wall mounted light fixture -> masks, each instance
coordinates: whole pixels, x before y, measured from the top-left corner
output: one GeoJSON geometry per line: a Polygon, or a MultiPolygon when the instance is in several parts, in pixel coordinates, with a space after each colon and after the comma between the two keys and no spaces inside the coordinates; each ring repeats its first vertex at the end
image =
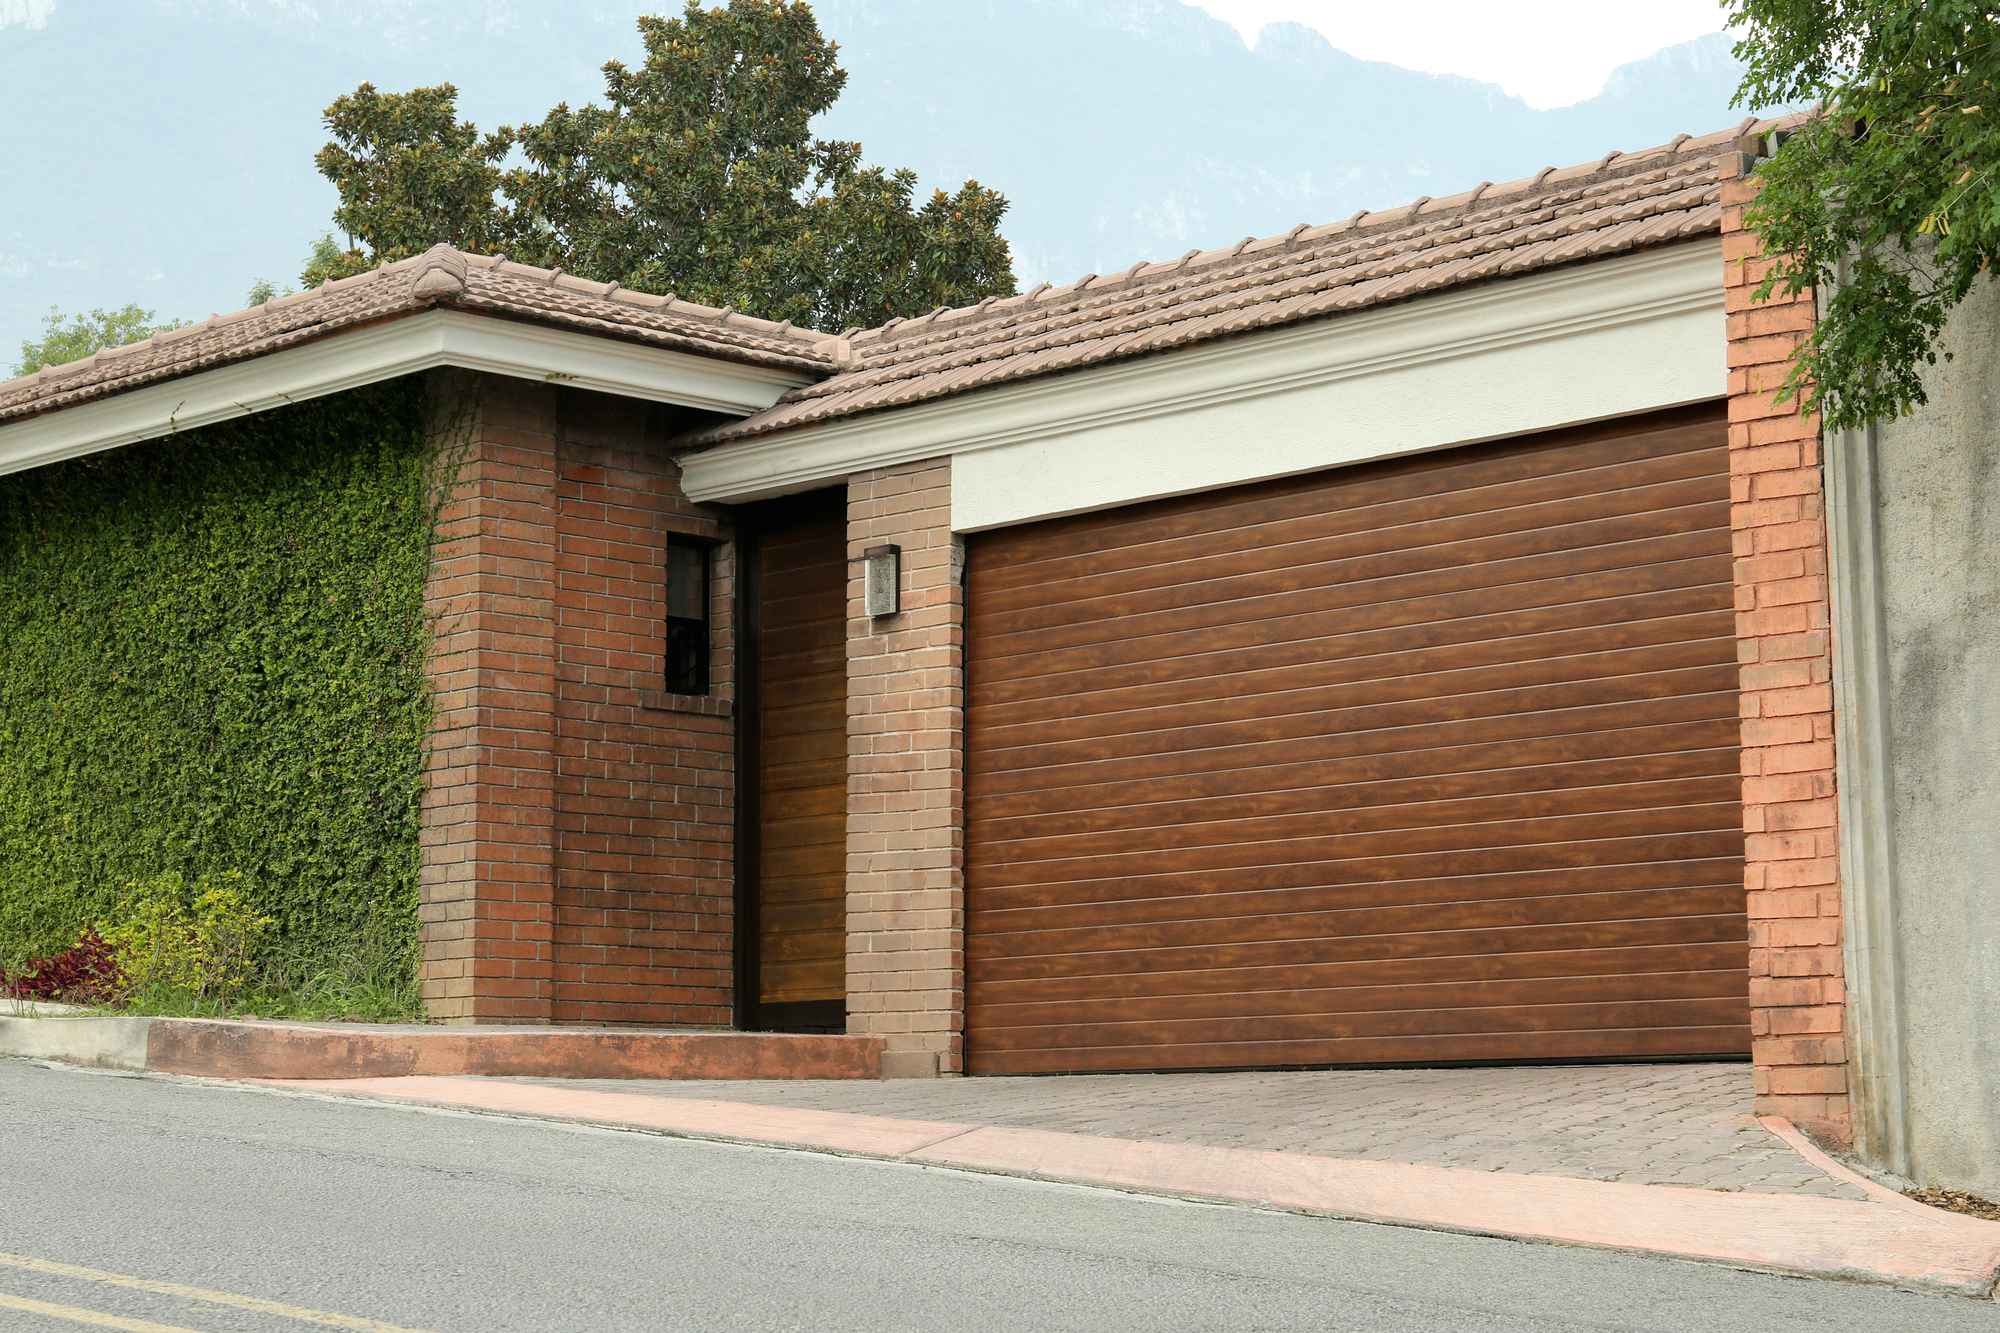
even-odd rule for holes
{"type": "Polygon", "coordinates": [[[864,552],[864,601],[866,613],[872,619],[896,614],[900,608],[900,546],[892,544],[869,547],[864,552]]]}

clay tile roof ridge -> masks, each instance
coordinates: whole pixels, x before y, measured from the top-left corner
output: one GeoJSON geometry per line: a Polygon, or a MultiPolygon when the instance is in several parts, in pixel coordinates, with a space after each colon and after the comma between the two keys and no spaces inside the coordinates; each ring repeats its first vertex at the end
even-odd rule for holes
{"type": "Polygon", "coordinates": [[[632,291],[510,261],[501,255],[476,255],[441,242],[422,252],[298,292],[51,367],[0,384],[0,420],[12,420],[266,354],[367,321],[396,317],[441,304],[554,322],[613,337],[633,337],[706,354],[829,372],[850,366],[853,354],[845,340],[790,325],[632,291]]]}
{"type": "MultiPolygon", "coordinates": [[[[1111,279],[1091,274],[1062,287],[1046,281],[1024,295],[998,300],[1001,307],[1048,305],[1085,294],[1108,297],[1137,282],[1154,283],[1164,277],[1251,258],[1264,259],[1269,252],[1300,249],[1300,238],[1318,230],[1325,234],[1308,239],[1306,246],[1317,245],[1339,233],[1355,233],[1408,225],[1420,215],[1442,223],[1486,204],[1519,203],[1526,197],[1554,185],[1575,187],[1603,178],[1616,179],[1665,166],[1667,158],[1742,138],[1749,128],[1765,124],[1753,116],[1734,128],[1698,137],[1682,134],[1668,142],[1636,150],[1613,150],[1592,161],[1565,168],[1546,166],[1530,177],[1497,184],[1487,180],[1468,193],[1437,200],[1426,196],[1389,209],[1360,210],[1339,224],[1298,224],[1285,233],[1261,238],[1247,236],[1232,246],[1209,250],[1193,249],[1169,266],[1138,264],[1111,279]]],[[[889,344],[913,341],[913,335],[945,335],[946,327],[996,312],[993,297],[982,303],[944,311],[919,323],[900,319],[851,334],[856,350],[862,355],[887,353],[889,344]]],[[[1800,120],[1802,114],[1768,122],[1773,125],[1800,120]]]]}
{"type": "MultiPolygon", "coordinates": [[[[1462,216],[1444,216],[1428,224],[1424,244],[1411,247],[1409,226],[1360,236],[1338,247],[1317,246],[1308,252],[1280,253],[1281,237],[1267,243],[1267,251],[1221,275],[1198,273],[1181,282],[1150,282],[1166,273],[1179,272],[1179,264],[1148,275],[1147,303],[1168,307],[1193,300],[1211,308],[1221,294],[1211,289],[1218,283],[1230,283],[1238,293],[1251,292],[1271,281],[1293,282],[1319,271],[1351,270],[1355,264],[1390,262],[1396,269],[1420,267],[1437,247],[1460,244],[1469,235],[1462,216]],[[1460,240],[1451,240],[1454,229],[1460,240]]],[[[935,356],[927,348],[943,350],[950,364],[960,364],[972,347],[952,331],[883,339],[881,335],[898,334],[909,325],[898,320],[875,332],[884,344],[873,359],[879,375],[887,373],[893,365],[935,356]]],[[[1119,284],[1147,266],[1142,264],[1108,283],[1101,281],[1091,300],[1041,314],[1029,345],[1042,345],[1047,336],[1067,325],[1087,325],[1141,299],[1119,290],[1119,284]]],[[[1523,217],[1516,211],[1507,228],[1546,224],[1565,210],[1553,206],[1555,201],[1582,202],[1587,193],[1573,189],[1523,217]]],[[[1009,354],[1008,349],[1026,350],[1017,339],[1001,347],[991,347],[975,359],[1009,354]]],[[[1019,325],[1013,322],[991,321],[985,337],[1019,325]]],[[[1449,201],[1469,200],[1485,190],[1485,186],[1449,201]]],[[[983,308],[984,304],[954,313],[960,317],[983,308]]],[[[1645,190],[1625,190],[1645,200],[1645,190]]],[[[1616,206],[1615,198],[1593,207],[1616,206]]],[[[1627,178],[1617,177],[1608,184],[1616,187],[1627,178]]],[[[1070,294],[1063,289],[1054,289],[1054,297],[1070,294]]],[[[1295,228],[1286,238],[1297,238],[1301,229],[1295,228]]]]}
{"type": "Polygon", "coordinates": [[[774,339],[797,347],[814,349],[831,359],[836,336],[795,327],[790,321],[771,321],[730,309],[688,302],[671,293],[659,295],[634,290],[616,282],[598,283],[558,269],[547,269],[514,261],[502,255],[484,256],[461,251],[442,243],[418,258],[449,255],[465,266],[474,266],[496,275],[540,283],[552,289],[584,295],[638,310],[690,319],[774,339]]]}
{"type": "Polygon", "coordinates": [[[1768,152],[1770,130],[1798,121],[1792,117],[1741,123],[1700,137],[1683,134],[1648,148],[1610,152],[1572,167],[1548,166],[1530,176],[1379,210],[1362,210],[1348,218],[1136,266],[1114,277],[1087,277],[1063,287],[1044,282],[1028,293],[853,333],[851,366],[831,379],[792,390],[775,409],[689,437],[696,447],[1055,371],[1404,299],[1410,296],[1712,234],[1720,225],[1721,158],[1729,152],[1768,152]]]}

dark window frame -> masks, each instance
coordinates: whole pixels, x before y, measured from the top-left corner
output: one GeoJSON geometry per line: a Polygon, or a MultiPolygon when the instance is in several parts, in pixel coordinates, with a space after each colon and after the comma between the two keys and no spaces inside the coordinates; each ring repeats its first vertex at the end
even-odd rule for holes
{"type": "Polygon", "coordinates": [[[664,575],[668,582],[666,600],[666,647],[663,684],[668,693],[701,698],[712,693],[712,652],[714,553],[717,542],[691,534],[669,533],[664,575]],[[692,552],[699,565],[700,604],[698,616],[674,615],[675,596],[672,581],[676,550],[692,552]]]}

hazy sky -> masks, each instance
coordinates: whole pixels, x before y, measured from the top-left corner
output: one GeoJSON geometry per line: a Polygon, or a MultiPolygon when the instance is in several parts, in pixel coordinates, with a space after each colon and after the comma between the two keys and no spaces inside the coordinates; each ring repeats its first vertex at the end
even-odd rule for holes
{"type": "Polygon", "coordinates": [[[1613,67],[1725,26],[1719,0],[1324,0],[1192,0],[1196,5],[1233,24],[1249,39],[1266,23],[1292,21],[1316,28],[1336,47],[1355,56],[1428,72],[1462,75],[1497,84],[1536,107],[1564,106],[1594,96],[1613,67]]]}

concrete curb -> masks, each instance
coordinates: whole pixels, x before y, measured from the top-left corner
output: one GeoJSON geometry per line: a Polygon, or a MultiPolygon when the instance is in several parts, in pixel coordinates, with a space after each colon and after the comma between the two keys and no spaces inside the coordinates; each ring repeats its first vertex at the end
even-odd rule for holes
{"type": "Polygon", "coordinates": [[[37,1012],[28,1017],[17,1011],[0,1017],[0,1055],[13,1056],[116,1070],[142,1071],[147,1068],[148,1034],[152,1019],[37,1012]]]}
{"type": "Polygon", "coordinates": [[[1728,1192],[1316,1157],[1302,1154],[1150,1143],[1065,1133],[478,1080],[413,1078],[388,1080],[268,1081],[264,1087],[770,1147],[791,1148],[1411,1227],[1603,1248],[1803,1277],[1838,1278],[1961,1297],[1990,1298],[2000,1277],[2000,1225],[1921,1207],[1921,1213],[1879,1203],[1794,1195],[1728,1192]]]}
{"type": "Polygon", "coordinates": [[[869,1036],[570,1029],[495,1029],[304,1024],[254,1021],[104,1016],[80,1011],[52,1014],[38,1009],[34,1016],[0,1016],[0,1055],[111,1069],[229,1079],[370,1079],[424,1076],[493,1076],[628,1079],[873,1079],[881,1077],[883,1040],[869,1036]]]}

